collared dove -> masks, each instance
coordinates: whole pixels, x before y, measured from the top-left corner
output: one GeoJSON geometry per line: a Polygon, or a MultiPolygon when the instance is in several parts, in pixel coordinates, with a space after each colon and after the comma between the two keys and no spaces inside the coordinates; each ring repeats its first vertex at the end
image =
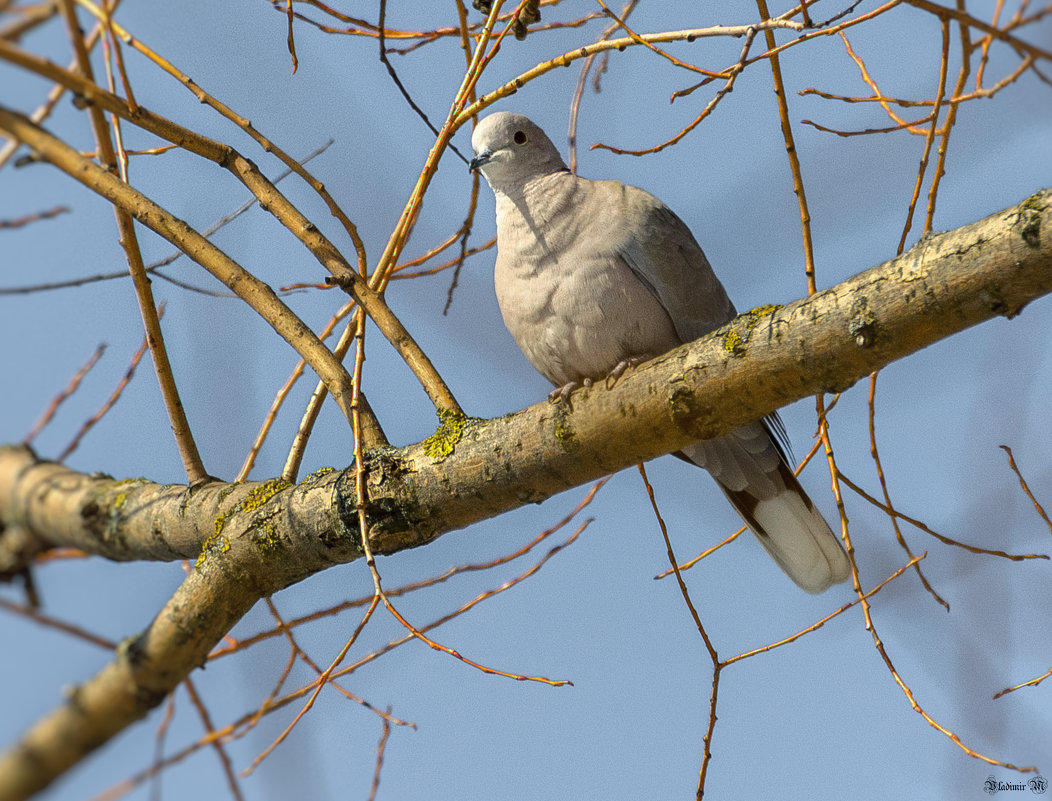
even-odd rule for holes
{"type": "MultiPolygon", "coordinates": [[[[473,132],[471,171],[481,170],[496,196],[497,247],[495,289],[504,322],[528,360],[557,387],[550,398],[564,401],[575,386],[622,372],[627,366],[664,353],[711,331],[735,317],[735,309],[687,226],[657,198],[638,188],[615,181],[593,181],[572,175],[547,135],[525,116],[501,111],[484,118],[473,132]]],[[[676,455],[706,469],[773,559],[795,583],[808,592],[819,593],[849,577],[850,565],[839,541],[798,482],[772,432],[783,432],[780,419],[774,415],[718,438],[695,443],[676,455]]]]}

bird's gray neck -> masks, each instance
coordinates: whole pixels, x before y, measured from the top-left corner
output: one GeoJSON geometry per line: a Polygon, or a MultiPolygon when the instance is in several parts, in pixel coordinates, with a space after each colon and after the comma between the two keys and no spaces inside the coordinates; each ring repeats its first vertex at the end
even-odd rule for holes
{"type": "Polygon", "coordinates": [[[568,170],[560,170],[533,179],[517,186],[494,190],[497,204],[498,232],[499,247],[506,248],[506,243],[515,242],[515,248],[520,255],[538,267],[543,263],[554,261],[553,253],[559,252],[568,236],[573,236],[575,232],[566,230],[567,223],[575,219],[567,210],[573,206],[576,190],[573,179],[568,170]]]}

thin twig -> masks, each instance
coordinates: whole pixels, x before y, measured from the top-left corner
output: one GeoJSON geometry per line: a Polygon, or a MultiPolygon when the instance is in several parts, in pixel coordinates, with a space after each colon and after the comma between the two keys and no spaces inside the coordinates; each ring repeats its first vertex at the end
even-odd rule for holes
{"type": "Polygon", "coordinates": [[[887,506],[864,490],[856,483],[843,473],[838,473],[837,479],[866,501],[890,516],[895,517],[904,521],[935,538],[944,544],[960,548],[972,553],[999,557],[1013,561],[1023,561],[1037,559],[1050,560],[1050,555],[1033,553],[1027,554],[1011,554],[1004,551],[989,549],[961,542],[941,534],[920,521],[892,507],[887,506]]]}
{"type": "MultiPolygon", "coordinates": [[[[870,387],[868,401],[868,418],[870,442],[870,454],[875,467],[884,500],[885,508],[889,510],[894,508],[890,495],[877,443],[875,402],[878,373],[872,373],[870,377],[870,387]]],[[[946,611],[950,611],[949,603],[931,586],[919,564],[915,562],[915,570],[923,586],[936,601],[944,607],[946,611]]],[[[897,541],[910,559],[914,556],[899,527],[897,514],[888,514],[897,541]]]]}
{"type": "Polygon", "coordinates": [[[931,118],[925,139],[925,143],[917,173],[914,189],[908,205],[906,218],[896,253],[901,254],[904,250],[926,173],[931,151],[937,135],[937,125],[941,108],[945,100],[945,95],[949,56],[950,38],[949,23],[945,16],[941,21],[942,45],[938,85],[935,102],[931,114],[931,118]]]}
{"type": "Polygon", "coordinates": [[[29,445],[46,425],[52,420],[60,405],[76,391],[84,377],[97,363],[105,351],[107,346],[105,343],[101,343],[86,363],[78,370],[69,383],[51,402],[46,410],[23,439],[24,444],[29,445]]]}
{"type": "MultiPolygon", "coordinates": [[[[385,35],[386,13],[386,0],[380,0],[379,7],[379,19],[377,27],[378,39],[379,57],[395,85],[412,110],[416,113],[437,138],[439,131],[430,120],[425,112],[414,100],[402,82],[387,55],[385,35]]],[[[463,163],[468,164],[468,159],[450,142],[449,147],[463,163]]]]}
{"type": "Polygon", "coordinates": [[[845,604],[814,623],[795,633],[778,641],[741,653],[727,659],[723,662],[724,666],[768,652],[793,642],[821,628],[829,621],[861,603],[863,599],[870,599],[879,592],[891,582],[899,577],[909,568],[914,567],[927,556],[927,551],[919,555],[911,557],[909,561],[863,595],[845,604]]]}
{"type": "Polygon", "coordinates": [[[707,773],[712,757],[711,747],[717,716],[717,709],[719,682],[724,663],[720,660],[717,652],[707,633],[698,613],[692,601],[680,571],[666,526],[657,504],[653,489],[648,480],[643,464],[639,463],[637,467],[642,478],[653,511],[659,525],[666,548],[669,563],[675,574],[680,592],[705,646],[713,665],[708,722],[703,741],[703,752],[696,795],[699,799],[703,796],[707,773]]]}
{"type": "Polygon", "coordinates": [[[1040,516],[1052,532],[1052,521],[1042,505],[1038,502],[1015,462],[1013,453],[1011,448],[1005,445],[998,446],[1006,452],[1010,467],[1016,475],[1024,492],[1031,501],[1040,516]]]}
{"type": "Polygon", "coordinates": [[[9,220],[4,220],[0,219],[0,230],[8,230],[23,227],[41,221],[53,218],[65,213],[70,213],[71,209],[67,206],[55,206],[50,209],[9,220]]]}
{"type": "Polygon", "coordinates": [[[728,70],[724,84],[703,109],[701,113],[682,130],[667,141],[649,148],[637,150],[622,149],[599,143],[591,145],[591,149],[604,149],[619,154],[639,156],[656,153],[677,143],[693,130],[713,112],[722,99],[732,91],[737,77],[745,67],[756,33],[755,29],[750,29],[745,35],[745,40],[737,63],[728,70]]]}
{"type": "MultiPolygon", "coordinates": [[[[62,452],[56,458],[56,462],[63,462],[75,451],[84,437],[108,412],[121,396],[125,387],[129,384],[135,373],[137,367],[148,348],[147,340],[145,338],[133,356],[124,375],[110,396],[99,410],[83,424],[77,433],[62,452]]],[[[158,310],[158,318],[162,317],[164,312],[164,304],[162,303],[158,310]]]]}
{"type": "Polygon", "coordinates": [[[992,698],[995,700],[1007,694],[1015,691],[1024,687],[1031,686],[1035,687],[1047,678],[1052,677],[1052,669],[1043,674],[1034,678],[1013,686],[1004,689],[995,694],[992,698]]]}
{"type": "MultiPolygon", "coordinates": [[[[375,801],[379,787],[386,746],[391,730],[390,724],[386,719],[382,719],[382,731],[380,739],[378,743],[373,778],[368,799],[368,801],[375,801]]],[[[390,707],[388,707],[388,714],[390,711],[390,707]]]]}
{"type": "MultiPolygon", "coordinates": [[[[111,280],[126,279],[130,277],[128,269],[62,281],[12,287],[0,288],[0,296],[5,295],[25,294],[77,287],[92,283],[111,280]]],[[[207,290],[173,278],[160,271],[164,267],[173,263],[186,254],[180,250],[175,250],[166,257],[146,265],[146,272],[187,290],[213,297],[237,298],[236,293],[207,290]]],[[[203,237],[210,238],[221,229],[258,204],[258,199],[253,197],[215,222],[202,232],[203,237]]],[[[303,158],[300,163],[305,164],[328,149],[335,141],[330,139],[303,158]]],[[[271,181],[276,185],[291,175],[292,171],[286,168],[271,181]]]]}
{"type": "MultiPolygon", "coordinates": [[[[238,801],[243,801],[243,796],[238,778],[222,740],[218,738],[210,738],[210,744],[218,758],[232,796],[238,801]]],[[[192,703],[198,714],[207,733],[212,735],[215,730],[206,706],[198,694],[192,680],[188,677],[183,682],[192,703]]]]}

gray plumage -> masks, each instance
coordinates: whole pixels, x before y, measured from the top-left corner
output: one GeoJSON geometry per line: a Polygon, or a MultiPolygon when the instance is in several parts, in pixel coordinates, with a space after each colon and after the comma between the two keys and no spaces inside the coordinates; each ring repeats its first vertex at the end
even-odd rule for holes
{"type": "MultiPolygon", "coordinates": [[[[643,190],[614,181],[591,181],[571,174],[555,146],[538,126],[522,115],[500,112],[482,119],[471,138],[475,154],[470,169],[481,171],[496,195],[497,241],[495,289],[505,324],[532,365],[559,389],[602,378],[630,363],[657,356],[709,332],[736,316],[734,307],[687,226],[659,200],[643,190]]],[[[771,556],[793,581],[808,592],[820,592],[850,575],[849,562],[837,538],[798,483],[770,429],[782,426],[775,416],[716,439],[695,443],[678,455],[707,470],[771,556]]]]}

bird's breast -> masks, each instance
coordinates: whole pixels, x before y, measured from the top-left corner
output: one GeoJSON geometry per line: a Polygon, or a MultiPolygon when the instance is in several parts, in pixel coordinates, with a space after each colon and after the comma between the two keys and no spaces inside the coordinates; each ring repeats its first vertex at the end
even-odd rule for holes
{"type": "Polygon", "coordinates": [[[554,251],[537,241],[522,247],[509,248],[499,240],[495,279],[496,294],[505,324],[532,365],[556,386],[572,381],[604,378],[618,363],[631,356],[662,353],[679,344],[671,321],[652,293],[636,277],[616,254],[565,247],[554,251]]]}

